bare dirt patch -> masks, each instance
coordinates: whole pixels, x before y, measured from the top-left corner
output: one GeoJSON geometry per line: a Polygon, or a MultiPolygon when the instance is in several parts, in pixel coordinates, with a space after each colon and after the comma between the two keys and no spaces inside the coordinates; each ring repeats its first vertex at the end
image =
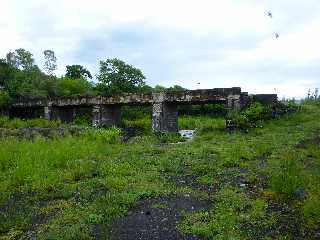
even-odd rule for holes
{"type": "Polygon", "coordinates": [[[155,239],[162,239],[173,240],[182,239],[195,240],[200,238],[193,236],[184,236],[177,230],[178,221],[187,213],[208,209],[210,205],[208,202],[197,199],[188,195],[183,196],[165,197],[143,200],[124,217],[116,221],[113,226],[111,231],[112,239],[131,240],[142,239],[140,240],[155,239]]]}

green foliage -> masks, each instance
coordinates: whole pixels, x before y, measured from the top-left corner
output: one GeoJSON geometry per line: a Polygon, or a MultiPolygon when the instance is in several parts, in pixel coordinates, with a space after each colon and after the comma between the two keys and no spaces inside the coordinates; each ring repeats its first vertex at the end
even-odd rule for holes
{"type": "Polygon", "coordinates": [[[90,129],[85,132],[84,137],[88,139],[90,141],[97,141],[102,142],[108,144],[113,144],[118,143],[120,142],[121,130],[118,128],[112,127],[114,128],[106,129],[90,129]]]}
{"type": "Polygon", "coordinates": [[[178,123],[180,129],[196,129],[201,133],[217,131],[220,131],[225,129],[225,120],[222,118],[218,118],[207,116],[179,116],[178,123]]]}
{"type": "Polygon", "coordinates": [[[47,76],[41,72],[38,67],[34,67],[27,70],[15,70],[13,77],[6,83],[5,87],[9,93],[13,97],[38,97],[55,96],[57,91],[56,90],[57,82],[55,77],[47,76]]]}
{"type": "Polygon", "coordinates": [[[22,48],[18,48],[20,49],[17,49],[13,52],[9,52],[6,57],[7,57],[7,63],[11,66],[15,68],[25,70],[29,70],[33,68],[34,66],[34,61],[32,53],[22,48]]]}
{"type": "Polygon", "coordinates": [[[293,153],[287,152],[289,153],[284,153],[278,161],[278,165],[276,169],[272,170],[271,179],[271,184],[272,190],[278,194],[282,197],[290,199],[293,199],[298,188],[305,185],[303,176],[301,174],[301,170],[299,165],[299,161],[294,157],[293,153]]]}
{"type": "Polygon", "coordinates": [[[216,116],[225,116],[227,112],[227,110],[224,104],[203,104],[201,105],[184,105],[178,106],[178,109],[179,115],[190,115],[197,116],[201,115],[201,116],[205,115],[216,116]]]}
{"type": "Polygon", "coordinates": [[[319,224],[320,218],[320,197],[319,192],[318,194],[310,195],[308,197],[305,201],[303,205],[303,214],[308,223],[309,224],[313,227],[317,228],[317,224],[319,224]]]}
{"type": "Polygon", "coordinates": [[[158,132],[154,134],[157,140],[161,143],[175,143],[182,142],[186,141],[186,139],[182,137],[179,133],[164,133],[158,132]]]}
{"type": "Polygon", "coordinates": [[[125,92],[135,92],[139,91],[139,89],[145,85],[144,81],[145,77],[140,69],[134,67],[128,64],[121,60],[116,58],[112,59],[108,59],[105,61],[100,61],[100,68],[99,73],[97,77],[99,81],[98,88],[103,94],[111,94],[125,92]]]}
{"type": "Polygon", "coordinates": [[[44,119],[20,119],[16,118],[14,119],[10,119],[7,117],[0,117],[0,127],[13,129],[24,128],[34,127],[49,128],[56,128],[62,126],[62,123],[59,121],[55,121],[51,120],[51,121],[44,119]]]}
{"type": "Polygon", "coordinates": [[[166,87],[159,85],[157,85],[153,88],[154,92],[162,92],[166,91],[166,87]]]}
{"type": "Polygon", "coordinates": [[[89,79],[87,78],[92,79],[92,75],[91,74],[87,69],[80,65],[70,65],[66,66],[66,76],[67,78],[76,79],[82,79],[80,78],[89,79]]]}
{"type": "Polygon", "coordinates": [[[5,59],[0,59],[0,87],[4,87],[6,88],[11,78],[12,79],[13,77],[15,72],[15,68],[14,68],[7,63],[5,59]]]}
{"type": "Polygon", "coordinates": [[[10,97],[8,93],[8,92],[1,90],[0,91],[0,109],[5,107],[8,106],[8,105],[10,101],[10,97]]]}
{"type": "Polygon", "coordinates": [[[81,126],[91,126],[92,124],[92,120],[90,115],[88,114],[84,114],[82,115],[77,115],[73,121],[72,124],[78,125],[81,126]]]}
{"type": "Polygon", "coordinates": [[[242,193],[230,188],[226,188],[218,191],[213,209],[208,212],[199,212],[185,217],[184,222],[180,225],[180,229],[185,233],[192,236],[193,234],[210,239],[244,239],[247,237],[253,237],[260,231],[264,231],[269,228],[275,223],[272,216],[268,216],[267,211],[268,204],[263,200],[255,200],[249,199],[242,193]],[[251,229],[246,237],[247,233],[242,230],[242,225],[249,225],[251,229]]]}
{"type": "Polygon", "coordinates": [[[71,78],[63,78],[58,81],[58,91],[60,96],[79,96],[90,95],[92,91],[92,86],[86,79],[82,78],[77,79],[71,78]]]}
{"type": "Polygon", "coordinates": [[[229,111],[227,115],[227,119],[231,120],[239,129],[247,129],[253,127],[257,127],[261,126],[261,121],[269,119],[271,119],[273,115],[272,114],[273,111],[271,106],[265,105],[260,104],[262,103],[257,102],[253,102],[244,110],[240,112],[234,111],[229,111]]]}

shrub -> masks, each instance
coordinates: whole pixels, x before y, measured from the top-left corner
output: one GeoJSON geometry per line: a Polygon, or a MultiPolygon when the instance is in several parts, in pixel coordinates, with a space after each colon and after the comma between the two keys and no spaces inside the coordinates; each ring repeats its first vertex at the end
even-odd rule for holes
{"type": "Polygon", "coordinates": [[[253,102],[243,111],[241,112],[231,111],[227,114],[227,118],[231,124],[232,123],[236,128],[242,129],[244,130],[249,128],[254,127],[260,126],[259,122],[270,119],[273,117],[273,110],[272,106],[266,105],[262,105],[261,103],[257,102],[253,102]]]}
{"type": "Polygon", "coordinates": [[[75,116],[77,117],[73,120],[73,124],[81,126],[91,126],[92,124],[91,116],[88,114],[83,114],[85,115],[81,115],[75,116]]]}
{"type": "Polygon", "coordinates": [[[8,92],[1,90],[0,91],[0,108],[6,107],[9,103],[10,99],[8,92]]]}

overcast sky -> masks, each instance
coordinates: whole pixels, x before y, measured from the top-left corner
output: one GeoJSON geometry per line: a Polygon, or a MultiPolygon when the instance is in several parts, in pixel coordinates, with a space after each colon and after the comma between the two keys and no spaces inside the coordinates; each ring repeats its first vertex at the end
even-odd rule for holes
{"type": "Polygon", "coordinates": [[[103,0],[78,1],[62,0],[47,1],[41,0],[0,0],[0,59],[8,52],[20,48],[25,48],[34,54],[37,64],[43,68],[42,52],[46,49],[54,50],[58,59],[58,69],[55,75],[60,76],[64,74],[66,65],[81,64],[88,68],[94,76],[98,72],[99,60],[117,57],[141,69],[147,78],[147,84],[170,86],[177,84],[190,89],[239,86],[250,93],[276,93],[281,97],[305,97],[309,88],[320,87],[320,0],[196,0],[134,0],[103,0]],[[268,17],[267,11],[272,11],[273,18],[268,17]],[[280,37],[276,38],[274,33],[279,33],[280,37]]]}

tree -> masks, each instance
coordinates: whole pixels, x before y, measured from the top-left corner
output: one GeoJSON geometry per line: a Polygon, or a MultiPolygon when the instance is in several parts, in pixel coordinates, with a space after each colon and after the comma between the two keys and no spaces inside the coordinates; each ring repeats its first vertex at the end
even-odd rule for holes
{"type": "Polygon", "coordinates": [[[66,66],[66,75],[65,75],[67,78],[76,79],[84,78],[87,79],[89,78],[92,79],[92,75],[91,74],[87,69],[80,65],[73,65],[69,66],[70,65],[66,66]]]}
{"type": "Polygon", "coordinates": [[[25,70],[29,70],[33,68],[34,66],[34,62],[33,55],[28,51],[22,48],[18,48],[20,49],[17,49],[13,52],[9,52],[6,57],[7,58],[7,62],[9,65],[18,69],[25,70]]]}
{"type": "Polygon", "coordinates": [[[5,59],[0,59],[0,87],[6,88],[6,87],[10,80],[14,77],[15,69],[7,63],[5,59]]]}
{"type": "Polygon", "coordinates": [[[162,92],[166,90],[166,87],[160,85],[156,85],[153,90],[155,91],[153,92],[162,92]]]}
{"type": "Polygon", "coordinates": [[[43,52],[45,60],[44,67],[48,75],[52,75],[54,70],[56,70],[57,66],[57,59],[55,55],[54,51],[50,50],[46,50],[43,52]]]}
{"type": "Polygon", "coordinates": [[[83,78],[75,79],[65,77],[65,78],[60,79],[58,83],[58,91],[60,96],[77,96],[90,95],[92,91],[92,86],[87,80],[83,78]]]}
{"type": "Polygon", "coordinates": [[[10,99],[9,94],[5,91],[0,89],[0,109],[6,107],[9,103],[10,99]]]}
{"type": "Polygon", "coordinates": [[[116,58],[111,59],[107,59],[106,61],[100,61],[100,69],[99,73],[97,77],[99,82],[98,87],[104,94],[111,94],[125,92],[136,92],[145,85],[144,81],[145,77],[140,69],[134,67],[128,64],[123,61],[116,58]]]}
{"type": "Polygon", "coordinates": [[[174,86],[167,89],[169,91],[182,91],[186,90],[186,89],[178,85],[174,85],[174,86]]]}

